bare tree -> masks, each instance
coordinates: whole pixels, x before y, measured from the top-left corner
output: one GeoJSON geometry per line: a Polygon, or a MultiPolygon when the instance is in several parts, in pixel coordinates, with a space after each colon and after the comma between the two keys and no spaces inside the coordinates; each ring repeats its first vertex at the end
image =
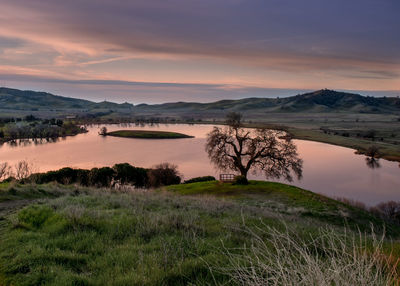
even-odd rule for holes
{"type": "Polygon", "coordinates": [[[211,161],[220,169],[237,171],[243,176],[247,177],[249,171],[256,173],[263,172],[267,178],[278,178],[283,177],[289,181],[293,180],[291,171],[300,179],[302,175],[302,160],[298,158],[297,149],[293,142],[283,132],[260,128],[253,130],[242,128],[242,116],[237,113],[229,113],[226,120],[227,126],[223,129],[216,126],[207,136],[206,150],[211,161]]]}
{"type": "Polygon", "coordinates": [[[379,160],[380,152],[379,148],[377,146],[373,145],[371,145],[366,151],[365,153],[368,157],[365,158],[366,163],[368,167],[372,169],[379,168],[381,167],[379,160]]]}
{"type": "Polygon", "coordinates": [[[178,168],[176,165],[172,164],[165,162],[167,163],[162,163],[155,166],[151,169],[148,171],[148,175],[149,185],[152,187],[167,186],[165,185],[179,184],[181,181],[181,175],[178,170],[178,168]]]}
{"type": "Polygon", "coordinates": [[[0,181],[2,181],[7,178],[11,176],[12,174],[11,166],[6,162],[0,164],[0,181]]]}
{"type": "Polygon", "coordinates": [[[372,145],[370,146],[369,146],[365,153],[366,155],[370,157],[375,158],[380,156],[380,152],[379,147],[375,146],[377,145],[372,145]]]}
{"type": "Polygon", "coordinates": [[[28,178],[33,172],[33,166],[28,161],[24,160],[22,160],[15,164],[15,178],[18,180],[20,180],[28,178]]]}
{"type": "Polygon", "coordinates": [[[394,201],[390,201],[388,202],[383,202],[378,204],[373,210],[385,218],[392,219],[390,220],[394,220],[399,223],[400,223],[400,201],[396,202],[394,201]]]}
{"type": "Polygon", "coordinates": [[[105,126],[101,128],[99,132],[99,135],[106,136],[108,131],[106,127],[105,126]]]}

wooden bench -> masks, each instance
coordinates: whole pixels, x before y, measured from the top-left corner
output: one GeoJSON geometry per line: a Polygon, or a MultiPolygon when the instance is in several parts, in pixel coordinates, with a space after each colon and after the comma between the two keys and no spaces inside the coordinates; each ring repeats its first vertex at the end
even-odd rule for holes
{"type": "Polygon", "coordinates": [[[220,181],[225,182],[233,182],[236,176],[235,174],[220,174],[220,181]]]}

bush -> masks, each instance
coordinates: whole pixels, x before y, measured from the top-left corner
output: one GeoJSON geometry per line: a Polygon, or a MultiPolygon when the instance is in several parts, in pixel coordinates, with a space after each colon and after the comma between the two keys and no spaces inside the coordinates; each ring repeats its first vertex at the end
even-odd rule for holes
{"type": "Polygon", "coordinates": [[[51,171],[44,173],[38,173],[31,175],[29,179],[33,182],[39,184],[47,183],[52,182],[57,182],[61,184],[70,184],[77,183],[86,186],[88,185],[88,178],[89,170],[77,169],[73,169],[68,167],[55,171],[51,171]]]}
{"type": "Polygon", "coordinates": [[[115,174],[115,172],[112,168],[108,167],[104,167],[100,168],[94,168],[90,170],[88,177],[88,182],[90,186],[103,187],[107,187],[111,185],[111,182],[115,174]]]}
{"type": "Polygon", "coordinates": [[[235,185],[247,185],[248,183],[248,181],[246,177],[242,175],[238,175],[240,176],[236,176],[233,183],[235,185]]]}
{"type": "Polygon", "coordinates": [[[388,220],[398,224],[400,224],[400,201],[397,202],[393,201],[387,201],[389,202],[384,202],[380,203],[375,207],[371,208],[371,212],[376,214],[382,218],[386,220],[388,220]]]}
{"type": "Polygon", "coordinates": [[[365,132],[363,136],[365,138],[369,138],[373,140],[375,139],[376,135],[377,132],[374,130],[369,130],[365,132]]]}
{"type": "Polygon", "coordinates": [[[157,165],[148,171],[148,175],[149,185],[150,187],[154,187],[165,186],[169,185],[178,184],[181,182],[181,178],[179,173],[177,169],[177,166],[169,163],[164,163],[157,165]]]}
{"type": "Polygon", "coordinates": [[[369,146],[365,153],[366,155],[374,158],[375,157],[379,157],[380,155],[380,151],[378,147],[374,145],[370,145],[372,146],[369,146]]]}
{"type": "Polygon", "coordinates": [[[185,184],[198,182],[215,181],[216,179],[215,177],[211,176],[203,176],[201,177],[197,177],[184,181],[185,184]]]}
{"type": "Polygon", "coordinates": [[[132,184],[138,187],[142,187],[146,186],[148,182],[147,169],[135,167],[127,163],[113,165],[113,168],[106,167],[100,168],[94,168],[90,170],[80,169],[65,168],[55,171],[51,171],[44,173],[37,173],[30,175],[29,180],[38,184],[42,184],[52,182],[57,182],[61,184],[72,184],[76,183],[85,186],[107,187],[111,185],[112,180],[118,180],[124,184],[132,184]]]}
{"type": "Polygon", "coordinates": [[[18,213],[18,217],[19,223],[25,226],[31,227],[38,228],[44,224],[48,219],[55,215],[55,214],[54,210],[47,206],[42,206],[34,205],[28,207],[24,209],[18,213]]]}
{"type": "Polygon", "coordinates": [[[76,172],[76,183],[77,183],[83,186],[88,186],[89,184],[89,175],[90,171],[88,170],[81,169],[77,169],[76,172]]]}
{"type": "Polygon", "coordinates": [[[122,183],[120,184],[125,184],[129,183],[134,185],[137,187],[143,187],[147,185],[148,179],[147,174],[147,170],[143,168],[141,168],[135,167],[127,163],[123,163],[121,164],[117,164],[113,166],[113,171],[114,169],[115,173],[114,179],[119,181],[122,183]]]}

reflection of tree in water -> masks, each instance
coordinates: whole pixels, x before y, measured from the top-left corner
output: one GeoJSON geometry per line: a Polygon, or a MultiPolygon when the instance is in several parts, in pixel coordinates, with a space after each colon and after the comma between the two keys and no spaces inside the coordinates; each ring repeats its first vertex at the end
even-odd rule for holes
{"type": "Polygon", "coordinates": [[[379,148],[377,146],[373,145],[371,145],[366,151],[366,155],[369,156],[365,158],[367,166],[372,169],[380,168],[381,166],[379,162],[379,158],[376,158],[380,156],[379,148]]]}
{"type": "MultiPolygon", "coordinates": [[[[38,145],[50,143],[55,143],[59,141],[60,141],[60,137],[56,138],[50,138],[32,139],[20,139],[14,140],[7,142],[8,145],[12,147],[23,147],[31,145],[31,144],[38,145]]],[[[61,137],[61,139],[65,140],[67,138],[65,137],[61,137]]]]}
{"type": "Polygon", "coordinates": [[[381,165],[378,158],[371,157],[367,157],[365,158],[366,164],[367,166],[372,169],[376,169],[381,167],[381,165]]]}

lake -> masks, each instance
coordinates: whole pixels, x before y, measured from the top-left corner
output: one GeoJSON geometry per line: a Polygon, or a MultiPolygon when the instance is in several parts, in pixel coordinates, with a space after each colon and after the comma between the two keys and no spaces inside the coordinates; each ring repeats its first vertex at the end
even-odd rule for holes
{"type": "MultiPolygon", "coordinates": [[[[169,125],[162,124],[158,125],[142,127],[133,125],[106,125],[108,131],[123,129],[139,129],[173,131],[194,136],[196,138],[167,140],[135,139],[99,136],[98,131],[102,125],[89,127],[87,133],[61,139],[54,143],[37,144],[31,143],[21,143],[16,145],[6,144],[0,147],[0,162],[8,162],[12,165],[21,160],[26,160],[32,163],[37,171],[55,170],[66,166],[76,168],[88,168],[104,166],[111,166],[117,163],[127,162],[133,165],[141,167],[150,167],[162,162],[169,162],[178,165],[180,171],[186,179],[199,176],[211,175],[218,176],[219,172],[210,163],[204,148],[207,133],[212,129],[213,125],[187,125],[183,124],[169,125]]],[[[303,176],[302,180],[294,180],[291,184],[322,194],[332,197],[343,197],[360,201],[369,205],[374,205],[383,201],[400,200],[400,172],[399,163],[383,160],[379,160],[380,167],[372,169],[366,165],[366,156],[354,154],[354,150],[347,148],[316,142],[300,140],[294,140],[300,156],[304,160],[303,176]]],[[[263,179],[262,176],[249,176],[253,179],[263,179]]]]}

